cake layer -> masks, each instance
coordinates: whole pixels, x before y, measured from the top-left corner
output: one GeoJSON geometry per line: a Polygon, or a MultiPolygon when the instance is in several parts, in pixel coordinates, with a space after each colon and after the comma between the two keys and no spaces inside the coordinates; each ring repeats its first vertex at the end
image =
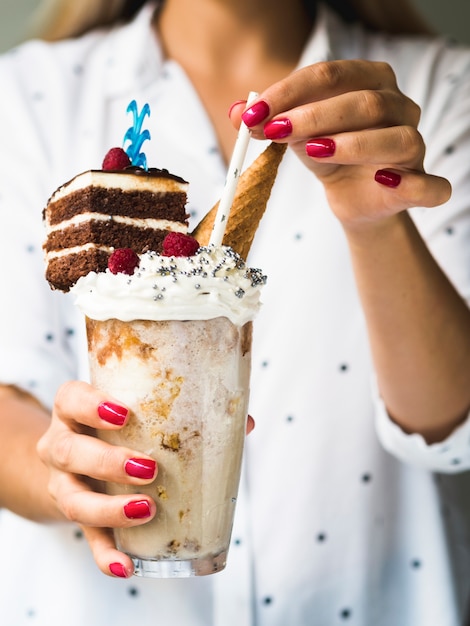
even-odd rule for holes
{"type": "Polygon", "coordinates": [[[163,228],[146,227],[144,224],[137,226],[121,223],[112,219],[104,220],[91,220],[78,225],[52,231],[47,238],[44,247],[46,253],[84,245],[91,242],[114,249],[121,248],[132,248],[138,253],[150,250],[160,252],[163,239],[170,231],[187,232],[184,224],[169,223],[171,227],[163,228]]]}
{"type": "Polygon", "coordinates": [[[50,259],[46,265],[46,280],[55,288],[67,292],[80,276],[86,275],[92,271],[102,272],[106,270],[110,251],[95,248],[85,250],[50,259]]]}
{"type": "Polygon", "coordinates": [[[151,168],[147,170],[130,166],[124,170],[89,170],[78,175],[58,188],[48,202],[52,202],[72,193],[90,187],[103,187],[107,189],[120,189],[124,191],[133,191],[137,189],[144,191],[169,193],[178,191],[186,193],[188,183],[180,177],[174,175],[163,169],[151,168]]]}
{"type": "Polygon", "coordinates": [[[45,210],[44,215],[46,226],[54,226],[77,215],[84,213],[99,213],[108,215],[129,216],[139,218],[165,219],[181,223],[185,223],[188,217],[185,211],[186,193],[180,191],[167,193],[159,191],[155,193],[137,190],[125,192],[120,189],[107,189],[103,187],[89,187],[80,191],[76,191],[65,196],[61,196],[57,199],[52,198],[45,210]]]}

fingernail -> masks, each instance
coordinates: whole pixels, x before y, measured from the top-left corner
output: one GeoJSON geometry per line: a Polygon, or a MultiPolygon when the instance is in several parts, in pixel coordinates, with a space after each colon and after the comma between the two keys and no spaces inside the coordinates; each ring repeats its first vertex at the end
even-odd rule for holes
{"type": "Polygon", "coordinates": [[[272,140],[284,138],[292,134],[292,124],[290,120],[286,118],[279,118],[281,119],[272,120],[266,123],[264,127],[264,131],[265,137],[272,140]]]}
{"type": "Polygon", "coordinates": [[[107,422],[116,425],[123,425],[125,421],[128,414],[128,409],[119,405],[113,403],[107,402],[102,402],[98,407],[97,411],[100,418],[107,422]]]}
{"type": "Polygon", "coordinates": [[[256,103],[247,109],[241,116],[244,123],[250,128],[262,122],[269,114],[269,105],[265,101],[261,100],[256,103]]]}
{"type": "Polygon", "coordinates": [[[309,157],[321,158],[330,157],[334,155],[336,149],[336,145],[333,139],[328,138],[310,139],[306,144],[306,151],[309,157]]]}
{"type": "Polygon", "coordinates": [[[125,466],[125,470],[128,475],[134,477],[144,479],[148,479],[153,478],[156,468],[156,463],[154,460],[137,458],[131,458],[126,462],[125,466]]]}
{"type": "Polygon", "coordinates": [[[375,181],[381,184],[391,188],[395,188],[399,185],[401,181],[401,177],[399,174],[385,170],[378,170],[375,175],[375,181]]]}
{"type": "Polygon", "coordinates": [[[235,107],[242,104],[246,104],[246,100],[237,100],[231,105],[228,112],[228,116],[230,117],[233,109],[235,107]]]}
{"type": "Polygon", "coordinates": [[[127,571],[124,566],[120,563],[116,562],[117,563],[112,563],[109,565],[109,569],[111,573],[115,576],[122,578],[128,578],[128,574],[127,571]]]}
{"type": "Polygon", "coordinates": [[[127,518],[132,519],[141,519],[151,516],[151,511],[150,506],[147,500],[139,500],[137,501],[132,501],[124,506],[124,512],[127,518]]]}

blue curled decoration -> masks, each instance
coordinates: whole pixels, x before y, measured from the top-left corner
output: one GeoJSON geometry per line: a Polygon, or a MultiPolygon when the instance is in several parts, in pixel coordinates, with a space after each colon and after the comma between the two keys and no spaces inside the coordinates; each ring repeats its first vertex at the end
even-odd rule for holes
{"type": "Polygon", "coordinates": [[[123,145],[130,140],[130,144],[125,150],[133,166],[140,167],[148,171],[147,162],[146,154],[140,151],[143,143],[151,138],[150,132],[146,129],[142,131],[142,127],[144,120],[147,115],[150,117],[150,107],[147,102],[140,112],[138,110],[137,102],[134,100],[129,103],[127,109],[127,113],[132,113],[133,117],[133,125],[126,132],[123,141],[123,145]]]}

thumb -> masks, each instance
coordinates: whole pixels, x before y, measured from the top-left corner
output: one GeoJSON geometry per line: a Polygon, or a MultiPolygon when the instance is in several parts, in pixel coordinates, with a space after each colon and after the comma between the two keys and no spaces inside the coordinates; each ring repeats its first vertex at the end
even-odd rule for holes
{"type": "Polygon", "coordinates": [[[238,100],[233,103],[229,108],[228,115],[234,127],[238,130],[240,126],[241,122],[241,116],[246,108],[247,101],[246,100],[238,100]]]}

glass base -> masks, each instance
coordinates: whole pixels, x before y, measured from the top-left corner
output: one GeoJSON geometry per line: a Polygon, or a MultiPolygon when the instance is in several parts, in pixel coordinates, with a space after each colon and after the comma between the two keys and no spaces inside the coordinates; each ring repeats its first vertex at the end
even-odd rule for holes
{"type": "Polygon", "coordinates": [[[167,559],[169,560],[143,559],[131,556],[135,568],[134,575],[142,577],[161,578],[186,578],[196,576],[202,576],[212,574],[223,570],[226,565],[227,551],[225,550],[217,555],[209,555],[204,557],[184,560],[167,559]]]}

